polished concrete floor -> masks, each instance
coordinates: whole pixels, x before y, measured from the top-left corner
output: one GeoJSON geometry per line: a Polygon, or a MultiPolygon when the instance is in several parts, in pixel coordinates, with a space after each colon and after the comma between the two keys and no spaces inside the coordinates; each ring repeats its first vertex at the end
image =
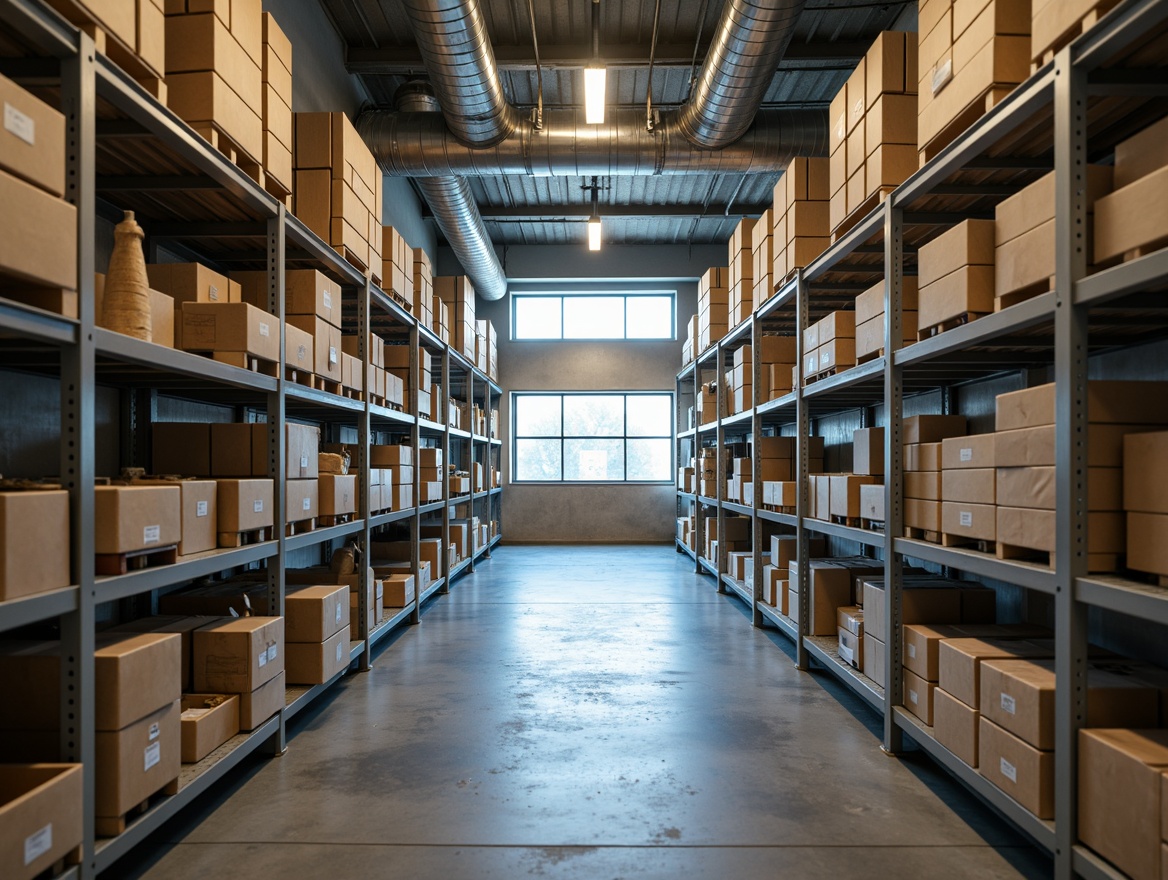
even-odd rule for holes
{"type": "Polygon", "coordinates": [[[249,760],[237,780],[212,792],[163,832],[139,856],[113,869],[119,876],[157,878],[255,877],[596,878],[1042,877],[1050,874],[1049,862],[925,757],[889,758],[879,750],[879,719],[828,676],[794,670],[790,643],[776,631],[753,629],[740,601],[716,594],[712,578],[695,576],[690,561],[667,547],[516,547],[505,547],[426,609],[420,626],[405,629],[380,652],[371,673],[352,675],[291,726],[289,750],[282,758],[249,760]]]}

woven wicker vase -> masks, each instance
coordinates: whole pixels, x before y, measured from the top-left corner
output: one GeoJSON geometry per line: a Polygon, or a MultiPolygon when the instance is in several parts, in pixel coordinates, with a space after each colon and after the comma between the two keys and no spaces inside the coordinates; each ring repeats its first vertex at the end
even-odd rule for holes
{"type": "Polygon", "coordinates": [[[144,234],[131,211],[126,211],[123,220],[115,227],[115,244],[110,260],[104,291],[101,325],[111,330],[147,341],[152,341],[149,287],[142,245],[144,234]]]}

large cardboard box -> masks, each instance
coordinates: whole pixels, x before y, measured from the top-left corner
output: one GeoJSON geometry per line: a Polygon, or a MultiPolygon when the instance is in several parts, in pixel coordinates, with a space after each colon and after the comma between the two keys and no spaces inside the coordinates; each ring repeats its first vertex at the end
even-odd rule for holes
{"type": "Polygon", "coordinates": [[[319,506],[321,516],[334,516],[355,513],[357,502],[357,487],[355,474],[344,475],[328,474],[320,474],[318,478],[319,486],[319,506]]]}
{"type": "MultiPolygon", "coordinates": [[[[1002,506],[1054,510],[1056,501],[1055,468],[1051,466],[996,468],[996,503],[1002,506]]],[[[1090,467],[1087,471],[1087,498],[1089,511],[1113,511],[1122,509],[1124,503],[1122,475],[1122,469],[1090,467]]]]}
{"type": "MultiPolygon", "coordinates": [[[[905,418],[902,427],[902,441],[906,444],[924,444],[939,443],[948,437],[960,436],[966,434],[967,426],[965,415],[920,415],[905,418]]],[[[920,470],[929,470],[940,469],[922,466],[920,470]]]]}
{"type": "Polygon", "coordinates": [[[975,768],[978,766],[978,732],[980,712],[957,699],[938,687],[933,694],[933,719],[934,735],[939,743],[968,765],[975,768]]]}
{"type": "Polygon", "coordinates": [[[383,607],[390,608],[402,608],[412,603],[416,594],[415,587],[415,579],[412,574],[394,573],[377,571],[377,575],[383,582],[383,607]]]}
{"type": "Polygon", "coordinates": [[[166,77],[168,106],[174,113],[197,129],[207,129],[213,123],[216,129],[224,134],[254,161],[259,162],[263,153],[263,129],[260,115],[261,106],[258,100],[254,107],[244,100],[218,72],[205,72],[171,74],[166,77]]]}
{"type": "MultiPolygon", "coordinates": [[[[1168,409],[1147,406],[1147,400],[1158,399],[1168,393],[1168,383],[1157,382],[1094,380],[1088,383],[1088,421],[1093,424],[1126,424],[1161,425],[1168,424],[1168,409]]],[[[1001,431],[1055,425],[1055,387],[1053,383],[998,395],[996,399],[995,430],[1001,431]]]]}
{"type": "Polygon", "coordinates": [[[1123,508],[1129,511],[1145,513],[1168,514],[1168,432],[1132,434],[1124,437],[1123,480],[1123,508]]]}
{"type": "Polygon", "coordinates": [[[279,325],[273,316],[247,303],[218,303],[184,302],[182,306],[182,330],[181,341],[183,350],[199,352],[242,352],[274,363],[279,360],[279,325]]]}
{"type": "Polygon", "coordinates": [[[927,725],[933,726],[934,720],[934,693],[936,689],[936,684],[921,678],[906,668],[903,672],[903,691],[904,707],[927,725]]]}
{"type": "Polygon", "coordinates": [[[953,697],[971,707],[980,709],[981,697],[982,663],[989,660],[1026,658],[1043,659],[1053,657],[1053,646],[1048,643],[1017,639],[965,637],[943,639],[938,645],[937,654],[938,682],[940,687],[953,697]]]}
{"type": "Polygon", "coordinates": [[[316,315],[292,315],[287,318],[289,323],[313,335],[315,352],[314,361],[314,371],[319,376],[339,383],[342,378],[342,335],[339,329],[316,315]]]}
{"type": "Polygon", "coordinates": [[[81,844],[83,835],[82,818],[83,793],[82,768],[80,764],[21,764],[8,763],[0,765],[0,874],[12,880],[32,880],[45,872],[81,844]]]}
{"type": "Polygon", "coordinates": [[[274,524],[274,487],[272,479],[217,479],[218,533],[222,536],[267,528],[274,524]]]}
{"type": "Polygon", "coordinates": [[[349,648],[349,632],[347,627],[320,643],[289,642],[286,646],[286,680],[288,684],[313,685],[326,683],[348,667],[350,661],[349,648]]]}
{"type": "Polygon", "coordinates": [[[97,730],[119,730],[180,698],[182,689],[182,641],[179,635],[171,633],[119,634],[99,636],[95,654],[95,724],[97,730]]]}
{"type": "Polygon", "coordinates": [[[119,818],[158,791],[177,780],[181,765],[180,699],[176,698],[172,703],[119,730],[113,731],[98,730],[95,735],[95,815],[100,818],[119,818]]]}
{"type": "Polygon", "coordinates": [[[183,763],[196,763],[202,759],[239,732],[239,696],[232,694],[184,694],[181,700],[181,759],[183,763]],[[208,705],[209,701],[216,705],[208,705]]]}
{"type": "Polygon", "coordinates": [[[979,771],[987,779],[1040,819],[1053,819],[1054,753],[1037,749],[982,716],[979,720],[978,737],[979,771]]]}
{"type": "Polygon", "coordinates": [[[1115,259],[1130,251],[1158,249],[1164,245],[1168,235],[1168,164],[1132,183],[1098,199],[1096,203],[1094,234],[1094,257],[1097,262],[1104,263],[1115,259]]]}
{"type": "Polygon", "coordinates": [[[251,731],[265,722],[285,705],[285,688],[286,682],[284,670],[282,668],[276,676],[251,692],[239,694],[240,728],[244,731],[251,731]]]}
{"type": "Polygon", "coordinates": [[[195,689],[200,692],[249,693],[277,676],[285,668],[282,647],[284,640],[284,620],[279,617],[248,617],[218,621],[193,632],[193,681],[195,689]]]}
{"type": "Polygon", "coordinates": [[[1127,513],[1126,523],[1127,531],[1127,565],[1133,569],[1168,577],[1168,515],[1136,513],[1127,513]]]}
{"type": "Polygon", "coordinates": [[[218,303],[238,303],[242,301],[242,289],[239,283],[220,274],[199,263],[162,263],[147,265],[148,280],[151,287],[168,295],[175,301],[177,309],[182,302],[218,303]]]}
{"type": "Polygon", "coordinates": [[[183,692],[191,691],[192,685],[191,673],[192,647],[192,633],[212,621],[207,617],[179,615],[159,615],[122,622],[108,632],[165,633],[175,633],[180,639],[181,663],[181,674],[180,685],[183,692]]]}
{"type": "Polygon", "coordinates": [[[65,181],[65,133],[64,116],[44,102],[6,77],[0,76],[0,99],[5,109],[5,124],[0,131],[0,169],[38,187],[57,197],[63,196],[65,181]]]}
{"type": "Polygon", "coordinates": [[[0,201],[9,217],[19,217],[21,222],[7,224],[4,235],[0,237],[0,273],[29,283],[76,291],[78,282],[76,223],[76,210],[71,204],[0,169],[0,201]]]}
{"type": "Polygon", "coordinates": [[[289,589],[285,599],[285,638],[287,643],[322,643],[338,632],[348,631],[349,621],[348,588],[344,585],[320,585],[289,589]]]}
{"type": "Polygon", "coordinates": [[[864,674],[883,687],[887,687],[887,667],[885,654],[886,648],[885,642],[881,640],[871,631],[866,628],[864,637],[862,641],[863,665],[864,674]]]}
{"type": "Polygon", "coordinates": [[[317,426],[296,424],[288,422],[286,426],[285,436],[286,442],[286,475],[288,479],[310,479],[319,476],[318,456],[320,441],[320,431],[317,426]]]}
{"type": "Polygon", "coordinates": [[[166,36],[166,74],[214,71],[252,111],[258,113],[262,103],[261,71],[254,56],[250,56],[222,22],[212,13],[167,16],[165,24],[166,36]]]}
{"type": "Polygon", "coordinates": [[[99,554],[116,554],[176,544],[182,538],[181,521],[181,492],[177,485],[163,486],[100,486],[95,488],[95,552],[99,554]]]}
{"type": "Polygon", "coordinates": [[[1115,189],[1121,189],[1163,167],[1168,165],[1168,119],[1162,119],[1115,146],[1114,185],[1115,189]]]}
{"type": "Polygon", "coordinates": [[[299,522],[315,518],[319,513],[319,484],[317,479],[306,479],[302,480],[288,480],[285,484],[285,501],[286,507],[285,522],[290,523],[299,522]]]}
{"type": "Polygon", "coordinates": [[[1168,768],[1168,730],[1083,729],[1079,733],[1078,822],[1079,839],[1134,880],[1159,880],[1161,876],[1161,844],[1163,823],[1168,817],[1168,803],[1164,802],[1164,773],[1168,768]]]}
{"type": "Polygon", "coordinates": [[[68,586],[71,580],[70,561],[70,517],[68,492],[64,490],[0,492],[0,546],[5,550],[0,556],[0,602],[68,586]]]}

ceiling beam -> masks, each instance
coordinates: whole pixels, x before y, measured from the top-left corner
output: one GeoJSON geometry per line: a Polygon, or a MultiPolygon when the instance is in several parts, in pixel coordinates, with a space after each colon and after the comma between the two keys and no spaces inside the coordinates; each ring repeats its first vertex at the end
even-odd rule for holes
{"type": "MultiPolygon", "coordinates": [[[[778,69],[835,68],[853,68],[869,47],[865,41],[838,41],[834,42],[792,43],[788,49],[778,69]]],[[[346,69],[350,74],[405,75],[426,72],[418,47],[411,45],[381,49],[349,47],[346,53],[346,69]]],[[[547,69],[580,69],[592,62],[589,47],[577,45],[540,46],[540,65],[547,69]]],[[[609,69],[648,67],[649,48],[647,44],[601,45],[601,55],[609,69]]],[[[535,71],[534,53],[529,45],[499,45],[494,47],[498,67],[505,71],[535,71]]],[[[657,46],[654,67],[689,67],[693,57],[693,44],[666,44],[657,46]]],[[[708,47],[702,47],[698,54],[699,65],[705,56],[708,47]]]]}
{"type": "MultiPolygon", "coordinates": [[[[634,219],[664,217],[671,218],[736,219],[759,215],[772,206],[768,203],[758,205],[742,204],[701,206],[701,204],[600,206],[600,216],[605,219],[634,219]]],[[[554,205],[480,206],[478,210],[485,221],[520,220],[553,222],[559,220],[587,219],[591,214],[591,206],[587,204],[554,205]]],[[[423,216],[427,219],[433,219],[428,207],[423,202],[423,216]]]]}

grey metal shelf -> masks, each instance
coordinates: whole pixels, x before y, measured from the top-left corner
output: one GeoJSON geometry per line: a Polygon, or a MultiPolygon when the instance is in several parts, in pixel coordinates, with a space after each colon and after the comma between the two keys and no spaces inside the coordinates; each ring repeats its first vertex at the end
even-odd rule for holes
{"type": "Polygon", "coordinates": [[[76,343],[80,325],[76,320],[10,300],[0,298],[0,331],[7,331],[18,337],[54,345],[72,345],[76,343]]]}
{"type": "Polygon", "coordinates": [[[678,540],[675,539],[675,543],[678,549],[696,562],[697,558],[696,552],[687,545],[678,540]]]}
{"type": "Polygon", "coordinates": [[[902,707],[898,706],[893,709],[895,723],[910,736],[915,743],[935,761],[940,764],[970,790],[1013,823],[1045,850],[1052,852],[1055,845],[1053,822],[1039,819],[1011,798],[937,742],[930,727],[902,707]]]}
{"type": "Polygon", "coordinates": [[[821,663],[828,671],[861,697],[878,712],[884,714],[885,689],[843,660],[838,656],[838,638],[833,636],[805,636],[803,641],[809,654],[821,663]]]}
{"type": "MultiPolygon", "coordinates": [[[[1053,321],[1055,312],[1056,293],[1051,291],[985,316],[966,324],[908,346],[894,353],[893,361],[898,366],[909,367],[949,355],[961,354],[974,347],[988,343],[1013,333],[1053,321]]],[[[999,363],[997,369],[1003,369],[999,363]]]]}
{"type": "Polygon", "coordinates": [[[1005,582],[1053,595],[1055,591],[1056,582],[1055,573],[1047,566],[1012,560],[1000,560],[990,554],[964,548],[949,548],[916,539],[898,538],[894,540],[894,549],[896,553],[913,558],[953,567],[971,574],[1005,582]]]}
{"type": "Polygon", "coordinates": [[[746,589],[742,582],[737,581],[728,575],[723,574],[721,577],[722,583],[735,595],[752,608],[754,603],[752,594],[746,589]]]}
{"type": "Polygon", "coordinates": [[[416,508],[411,507],[398,511],[393,511],[377,514],[370,517],[370,528],[376,528],[407,519],[416,516],[416,508]]]}
{"type": "Polygon", "coordinates": [[[884,533],[829,522],[821,520],[803,517],[803,528],[821,534],[828,535],[862,544],[871,547],[884,547],[886,543],[884,533]]]}
{"type": "MultiPolygon", "coordinates": [[[[99,359],[98,376],[103,380],[111,371],[101,363],[102,357],[143,369],[152,374],[164,372],[194,380],[198,384],[215,383],[262,393],[275,393],[278,381],[272,377],[215,361],[209,358],[137,339],[96,326],[93,331],[96,354],[99,359]]],[[[132,376],[133,381],[140,384],[147,381],[140,371],[132,376]]]]}
{"type": "Polygon", "coordinates": [[[444,507],[448,506],[449,502],[445,500],[439,500],[441,501],[431,502],[418,506],[417,510],[420,515],[424,515],[437,512],[441,512],[444,507]]]}
{"type": "Polygon", "coordinates": [[[750,506],[738,503],[723,501],[722,506],[725,510],[745,516],[753,516],[754,509],[750,506]]]}
{"type": "Polygon", "coordinates": [[[1082,844],[1074,846],[1073,861],[1075,872],[1085,880],[1129,880],[1129,876],[1082,844]]]}
{"type": "Polygon", "coordinates": [[[753,408],[720,419],[720,423],[723,429],[741,429],[747,432],[750,431],[751,420],[753,416],[753,408]]]}
{"type": "Polygon", "coordinates": [[[781,513],[760,508],[755,511],[760,519],[792,527],[798,527],[798,517],[792,514],[781,513]]]}
{"type": "Polygon", "coordinates": [[[1142,620],[1168,626],[1168,588],[1142,583],[1118,576],[1094,575],[1075,579],[1075,595],[1077,600],[1091,606],[1136,617],[1142,620]]]}
{"type": "Polygon", "coordinates": [[[784,615],[775,608],[764,603],[760,602],[757,606],[761,614],[793,642],[798,641],[798,625],[788,617],[784,615]]]}
{"type": "MultiPolygon", "coordinates": [[[[315,685],[286,685],[284,717],[286,721],[293,718],[329,689],[338,681],[348,673],[346,669],[334,675],[328,682],[315,685]]],[[[362,642],[351,643],[350,654],[350,664],[361,651],[354,651],[353,645],[362,646],[362,642]]]]}
{"type": "Polygon", "coordinates": [[[397,610],[390,616],[386,618],[369,633],[369,641],[371,646],[376,644],[399,626],[408,621],[414,610],[414,602],[405,607],[397,610]]]}
{"type": "Polygon", "coordinates": [[[708,573],[717,576],[717,572],[716,565],[710,560],[703,556],[699,556],[698,561],[699,566],[708,573]]]}
{"type": "Polygon", "coordinates": [[[228,569],[271,558],[278,554],[278,541],[273,540],[236,548],[210,550],[203,553],[180,557],[175,564],[143,569],[122,575],[98,577],[95,582],[95,598],[98,603],[115,601],[224,571],[228,569]]]}
{"type": "Polygon", "coordinates": [[[447,426],[437,422],[432,421],[426,418],[418,417],[417,421],[420,428],[425,431],[437,434],[446,432],[447,426]]]}
{"type": "MultiPolygon", "coordinates": [[[[855,388],[862,385],[875,385],[882,381],[885,368],[884,358],[880,357],[832,376],[806,385],[803,391],[803,397],[809,400],[855,388]]],[[[881,397],[883,393],[882,385],[877,388],[881,397]]]]}
{"type": "Polygon", "coordinates": [[[693,437],[696,433],[694,428],[691,427],[677,433],[677,439],[687,439],[693,437]]]}
{"type": "Polygon", "coordinates": [[[0,602],[0,631],[14,629],[76,611],[78,607],[79,587],[72,586],[52,591],[0,602]]]}
{"type": "MultiPolygon", "coordinates": [[[[378,405],[370,405],[370,414],[375,419],[396,423],[400,425],[404,428],[412,427],[416,419],[412,415],[378,405]]],[[[379,426],[379,430],[384,430],[384,428],[379,426]]]]}
{"type": "Polygon", "coordinates": [[[759,404],[755,409],[756,414],[761,418],[768,419],[786,411],[791,409],[797,405],[798,393],[793,391],[776,399],[759,404]]]}
{"type": "Polygon", "coordinates": [[[1130,294],[1164,287],[1168,282],[1168,248],[1163,248],[1149,254],[1090,275],[1076,283],[1074,287],[1074,300],[1076,305],[1093,306],[1100,305],[1130,294]]]}
{"type": "Polygon", "coordinates": [[[329,541],[359,533],[364,529],[364,520],[357,519],[351,522],[329,527],[318,528],[313,531],[285,538],[285,548],[287,552],[305,547],[314,546],[329,541]]]}
{"type": "Polygon", "coordinates": [[[353,399],[294,383],[286,383],[285,388],[285,397],[290,404],[297,405],[304,405],[342,411],[356,415],[364,411],[364,403],[353,399]]]}
{"type": "Polygon", "coordinates": [[[420,605],[428,600],[440,590],[445,585],[446,581],[445,577],[440,577],[431,581],[429,585],[420,593],[419,604],[420,605]]]}
{"type": "Polygon", "coordinates": [[[697,497],[698,503],[708,506],[716,506],[719,504],[719,500],[713,497],[698,495],[697,497]]]}

